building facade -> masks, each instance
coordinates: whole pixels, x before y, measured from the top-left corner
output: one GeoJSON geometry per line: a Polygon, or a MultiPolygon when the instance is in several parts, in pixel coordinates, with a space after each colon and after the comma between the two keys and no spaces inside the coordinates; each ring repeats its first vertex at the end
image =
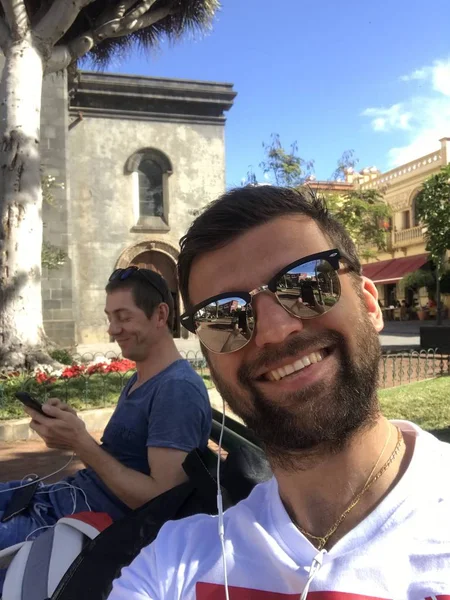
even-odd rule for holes
{"type": "Polygon", "coordinates": [[[43,272],[44,327],[49,337],[61,345],[87,344],[109,341],[103,309],[105,300],[104,289],[109,276],[114,269],[134,265],[155,269],[167,280],[175,302],[174,336],[188,335],[180,326],[179,317],[182,310],[175,271],[180,239],[191,223],[194,212],[221,194],[225,188],[224,112],[231,108],[235,94],[231,84],[127,76],[83,72],[74,86],[68,86],[65,75],[52,75],[45,80],[42,113],[42,161],[45,174],[53,176],[60,187],[54,187],[55,201],[43,207],[44,239],[65,252],[69,257],[59,269],[43,272]]]}
{"type": "MultiPolygon", "coordinates": [[[[359,172],[349,169],[345,181],[331,182],[310,182],[311,187],[324,193],[335,193],[344,195],[350,191],[358,188],[362,190],[377,189],[391,208],[392,214],[389,225],[389,230],[386,234],[386,251],[378,251],[376,257],[364,260],[363,273],[376,283],[380,300],[384,307],[395,306],[404,299],[411,306],[415,300],[422,305],[428,302],[428,294],[426,289],[422,289],[417,292],[403,288],[402,280],[404,276],[421,268],[427,268],[428,256],[422,227],[416,215],[415,200],[424,181],[443,167],[450,163],[450,138],[443,138],[436,142],[436,151],[384,173],[375,168],[366,168],[359,172]]],[[[449,305],[449,297],[445,303],[449,305]]]]}
{"type": "Polygon", "coordinates": [[[409,306],[416,300],[422,306],[428,302],[428,290],[422,289],[415,293],[411,290],[405,290],[401,281],[404,276],[421,268],[426,268],[428,257],[423,230],[416,213],[415,200],[424,181],[443,167],[450,163],[450,138],[443,138],[435,144],[437,149],[433,152],[385,173],[362,173],[363,178],[356,182],[364,189],[379,189],[392,210],[391,230],[387,237],[387,251],[377,253],[376,261],[372,259],[364,268],[364,273],[376,283],[380,298],[385,307],[393,306],[404,299],[409,306]]]}

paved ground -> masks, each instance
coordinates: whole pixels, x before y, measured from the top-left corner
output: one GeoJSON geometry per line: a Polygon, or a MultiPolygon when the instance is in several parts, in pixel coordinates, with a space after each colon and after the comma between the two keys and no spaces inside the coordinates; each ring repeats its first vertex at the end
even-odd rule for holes
{"type": "MultiPolygon", "coordinates": [[[[20,480],[33,472],[41,477],[57,471],[59,472],[46,479],[46,482],[50,483],[59,481],[65,477],[73,474],[80,469],[84,468],[84,464],[80,460],[74,459],[65,469],[59,471],[70,459],[71,453],[58,450],[49,450],[42,441],[36,441],[28,441],[9,443],[4,443],[0,442],[0,456],[1,463],[0,482],[5,481],[20,480]]],[[[210,440],[210,447],[217,452],[219,446],[210,440]]],[[[93,436],[99,441],[102,433],[97,433],[93,436]]],[[[226,456],[226,452],[222,451],[222,456],[226,456]]]]}
{"type": "MultiPolygon", "coordinates": [[[[390,321],[386,322],[383,332],[380,335],[380,340],[383,348],[395,349],[396,348],[408,348],[410,347],[416,349],[420,346],[420,326],[431,326],[435,325],[435,321],[421,321],[416,320],[412,321],[390,321]]],[[[443,322],[446,326],[450,326],[450,319],[443,322]]]]}
{"type": "MultiPolygon", "coordinates": [[[[7,443],[0,443],[0,481],[8,481],[16,479],[21,479],[27,475],[33,473],[42,476],[49,474],[60,469],[70,460],[71,453],[60,450],[51,450],[46,447],[43,441],[37,441],[32,440],[7,443]]],[[[48,483],[58,481],[62,478],[71,474],[85,466],[77,458],[71,462],[69,466],[60,472],[48,479],[48,483]]],[[[102,435],[97,432],[94,436],[98,441],[102,435]]]]}

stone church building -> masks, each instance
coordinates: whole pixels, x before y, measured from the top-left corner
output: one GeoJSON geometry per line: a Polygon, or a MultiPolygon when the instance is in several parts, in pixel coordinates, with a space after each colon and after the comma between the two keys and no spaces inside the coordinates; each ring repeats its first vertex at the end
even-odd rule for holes
{"type": "Polygon", "coordinates": [[[43,173],[55,177],[55,183],[64,185],[51,190],[55,200],[43,208],[44,240],[63,250],[69,256],[63,266],[49,271],[44,269],[42,290],[45,329],[50,338],[63,346],[108,342],[104,312],[104,287],[114,268],[136,265],[156,269],[167,280],[175,301],[176,313],[174,332],[175,337],[188,335],[186,330],[181,331],[179,317],[181,309],[175,271],[180,239],[193,219],[194,212],[225,191],[225,153],[224,140],[225,112],[231,108],[235,95],[232,84],[82,72],[77,82],[69,84],[66,76],[57,74],[47,77],[44,82],[41,122],[41,142],[43,173]]]}

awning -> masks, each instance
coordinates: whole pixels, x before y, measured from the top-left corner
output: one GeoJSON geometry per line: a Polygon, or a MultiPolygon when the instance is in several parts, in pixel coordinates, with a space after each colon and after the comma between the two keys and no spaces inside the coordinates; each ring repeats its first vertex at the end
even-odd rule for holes
{"type": "Polygon", "coordinates": [[[394,259],[363,265],[363,275],[369,278],[375,283],[384,284],[391,283],[395,283],[399,281],[407,274],[417,270],[425,264],[428,260],[428,254],[422,254],[409,257],[394,259]]]}

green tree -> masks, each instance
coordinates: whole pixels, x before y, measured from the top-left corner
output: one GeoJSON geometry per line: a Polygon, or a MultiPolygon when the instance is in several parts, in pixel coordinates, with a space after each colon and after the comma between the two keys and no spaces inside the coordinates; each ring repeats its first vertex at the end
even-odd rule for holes
{"type": "Polygon", "coordinates": [[[311,174],[314,164],[312,160],[306,161],[298,155],[298,145],[296,141],[291,144],[290,151],[286,151],[282,146],[279,134],[274,133],[271,137],[271,142],[267,144],[263,142],[263,147],[265,154],[265,158],[259,165],[265,174],[269,175],[271,182],[278,186],[291,187],[297,187],[303,184],[307,177],[311,174]]]}
{"type": "Polygon", "coordinates": [[[219,5],[219,0],[0,0],[0,49],[5,58],[0,84],[0,328],[1,335],[0,363],[18,366],[27,362],[31,365],[35,355],[41,357],[46,341],[43,331],[41,294],[42,198],[40,163],[40,113],[43,76],[75,65],[86,55],[99,67],[106,66],[112,57],[126,54],[135,45],[149,49],[165,38],[176,40],[187,32],[208,28],[219,5]]]}
{"type": "Polygon", "coordinates": [[[372,258],[377,254],[371,248],[375,247],[379,250],[386,250],[386,234],[389,229],[389,219],[391,212],[389,205],[385,202],[381,193],[376,189],[364,190],[356,189],[342,195],[331,193],[326,196],[326,201],[329,209],[336,219],[341,222],[349,233],[355,243],[359,253],[365,258],[372,258]]]}
{"type": "Polygon", "coordinates": [[[354,169],[359,160],[355,155],[355,152],[352,148],[343,152],[340,158],[338,159],[336,168],[332,175],[331,179],[334,181],[341,179],[345,180],[348,169],[354,169]]]}
{"type": "MultiPolygon", "coordinates": [[[[331,212],[348,230],[360,253],[365,258],[373,258],[376,254],[374,247],[380,250],[386,250],[386,234],[389,229],[390,208],[384,200],[381,191],[375,190],[361,190],[357,188],[345,194],[339,194],[332,192],[323,192],[327,204],[331,212]]],[[[307,161],[299,156],[297,142],[292,143],[289,152],[283,148],[279,134],[272,134],[270,144],[263,143],[265,159],[259,164],[264,173],[269,175],[272,183],[282,186],[295,187],[308,186],[308,178],[311,174],[314,164],[312,160],[307,161]]],[[[346,169],[353,168],[358,162],[354,150],[346,150],[337,162],[337,168],[333,175],[333,180],[345,175],[346,169]]],[[[257,185],[257,179],[251,167],[244,185],[257,185]]]]}
{"type": "Polygon", "coordinates": [[[450,248],[450,164],[437,173],[426,179],[416,199],[416,214],[423,225],[426,242],[426,248],[429,253],[436,270],[436,281],[437,325],[442,325],[441,294],[440,284],[446,268],[446,260],[447,252],[450,248]]]}
{"type": "Polygon", "coordinates": [[[252,165],[250,165],[247,172],[246,176],[241,182],[241,186],[244,187],[248,185],[258,185],[258,183],[257,178],[252,165]]]}

